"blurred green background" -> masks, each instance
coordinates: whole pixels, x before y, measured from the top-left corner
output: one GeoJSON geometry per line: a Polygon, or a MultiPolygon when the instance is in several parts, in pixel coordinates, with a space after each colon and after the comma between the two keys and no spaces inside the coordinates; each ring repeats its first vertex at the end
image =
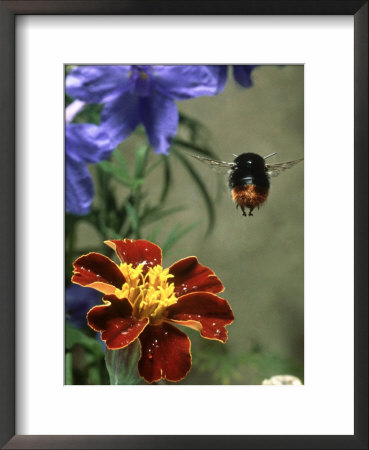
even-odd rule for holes
{"type": "MultiPolygon", "coordinates": [[[[198,188],[177,158],[170,155],[173,181],[166,203],[168,207],[181,206],[181,211],[160,221],[156,242],[161,245],[174,224],[198,224],[164,255],[164,268],[185,256],[196,255],[202,264],[209,266],[221,279],[226,288],[221,295],[229,301],[235,316],[235,322],[228,327],[229,338],[226,344],[200,338],[196,332],[183,328],[192,340],[193,368],[181,384],[261,384],[262,380],[278,374],[293,374],[303,379],[304,344],[304,169],[303,162],[272,180],[268,201],[250,217],[244,217],[232,202],[225,175],[219,174],[200,162],[188,157],[203,179],[216,209],[213,232],[209,233],[205,205],[198,188]]],[[[302,65],[288,66],[260,66],[252,72],[253,87],[246,89],[236,84],[230,71],[225,91],[215,97],[205,97],[177,102],[180,113],[200,121],[205,127],[201,138],[221,160],[233,161],[232,153],[254,152],[262,155],[277,152],[268,162],[282,162],[304,157],[304,70],[302,65]]],[[[101,238],[92,226],[81,219],[76,227],[76,249],[81,251],[101,249],[101,238]]],[[[130,167],[134,165],[135,150],[146,142],[145,134],[135,133],[118,147],[130,167]]],[[[162,187],[162,179],[154,172],[145,179],[143,190],[146,199],[157,198],[162,187]]],[[[125,188],[117,183],[115,187],[118,195],[126,196],[125,188]]],[[[144,227],[142,238],[147,237],[155,225],[144,227]]],[[[149,164],[159,158],[151,150],[149,164]]],[[[192,150],[181,149],[181,155],[197,153],[192,150]]],[[[95,167],[91,166],[91,172],[96,176],[95,167]]]]}

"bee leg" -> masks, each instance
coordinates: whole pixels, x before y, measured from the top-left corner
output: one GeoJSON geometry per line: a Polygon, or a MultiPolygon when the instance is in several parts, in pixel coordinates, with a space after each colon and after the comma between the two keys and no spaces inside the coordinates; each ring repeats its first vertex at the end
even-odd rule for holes
{"type": "Polygon", "coordinates": [[[253,208],[249,208],[249,216],[253,216],[252,212],[254,208],[252,207],[253,208]]]}
{"type": "MultiPolygon", "coordinates": [[[[245,210],[243,206],[240,206],[242,211],[242,215],[245,216],[247,216],[247,212],[246,214],[245,210]]],[[[237,205],[237,209],[238,207],[240,205],[237,205]]]]}

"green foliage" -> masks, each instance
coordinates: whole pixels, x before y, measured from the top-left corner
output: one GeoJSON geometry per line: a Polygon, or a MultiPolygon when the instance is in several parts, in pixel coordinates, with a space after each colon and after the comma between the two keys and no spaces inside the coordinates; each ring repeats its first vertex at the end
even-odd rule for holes
{"type": "Polygon", "coordinates": [[[104,354],[101,343],[97,339],[96,335],[91,336],[79,329],[66,324],[65,333],[65,348],[66,352],[65,359],[65,384],[107,384],[108,380],[104,362],[104,354]]]}
{"type": "Polygon", "coordinates": [[[77,114],[73,121],[75,123],[92,123],[98,125],[100,122],[100,115],[103,108],[103,105],[93,104],[86,104],[86,105],[82,111],[77,114]]]}
{"type": "Polygon", "coordinates": [[[269,378],[275,375],[286,374],[293,375],[303,380],[303,367],[297,360],[290,358],[286,358],[274,353],[264,353],[261,348],[256,348],[250,351],[237,351],[228,345],[223,345],[217,342],[200,340],[193,348],[193,369],[202,374],[209,380],[216,384],[251,384],[260,385],[264,379],[269,378]]]}
{"type": "Polygon", "coordinates": [[[65,346],[66,350],[72,350],[73,347],[78,344],[83,346],[88,352],[98,357],[102,355],[102,349],[101,345],[97,340],[95,336],[93,337],[87,335],[82,331],[69,325],[66,325],[65,334],[65,346]]]}
{"type": "Polygon", "coordinates": [[[66,352],[65,359],[65,384],[68,385],[73,385],[73,364],[72,353],[70,352],[66,352]]]}
{"type": "Polygon", "coordinates": [[[189,161],[188,159],[183,156],[181,152],[179,152],[174,146],[172,149],[173,154],[178,158],[194,181],[197,185],[198,189],[204,200],[208,216],[208,224],[207,233],[209,233],[213,230],[215,222],[215,210],[212,199],[209,194],[205,185],[197,171],[189,161]]]}
{"type": "MultiPolygon", "coordinates": [[[[133,182],[125,171],[122,170],[122,168],[112,162],[108,161],[103,161],[99,163],[99,168],[116,179],[119,182],[126,187],[130,188],[133,184],[133,182]]],[[[116,151],[115,156],[121,152],[117,151],[116,151]]]]}
{"type": "MultiPolygon", "coordinates": [[[[202,124],[199,120],[195,119],[188,115],[180,112],[179,117],[179,122],[182,133],[187,135],[187,139],[182,141],[188,145],[193,145],[198,147],[198,152],[203,150],[207,151],[209,155],[214,155],[209,148],[208,149],[206,143],[210,141],[211,135],[209,129],[202,124]]],[[[179,139],[177,135],[175,141],[179,139]]]]}
{"type": "MultiPolygon", "coordinates": [[[[180,205],[168,207],[165,205],[175,179],[172,174],[171,156],[153,155],[149,146],[141,146],[135,152],[134,164],[131,170],[123,154],[120,149],[116,149],[109,160],[103,161],[95,166],[96,172],[95,182],[96,192],[96,199],[90,213],[80,217],[67,214],[66,223],[66,278],[70,279],[72,262],[78,256],[78,252],[75,248],[75,230],[79,223],[88,222],[97,230],[101,237],[101,241],[113,239],[131,238],[135,239],[144,238],[152,240],[162,247],[164,252],[168,251],[181,239],[201,223],[201,218],[197,221],[186,225],[175,221],[171,228],[167,229],[168,218],[185,209],[187,205],[180,205]],[[147,177],[157,171],[161,171],[156,176],[161,184],[160,192],[156,201],[148,201],[145,183],[147,177]],[[120,186],[119,193],[124,188],[126,194],[123,198],[118,198],[116,194],[116,185],[120,186]]],[[[200,193],[204,199],[208,216],[208,232],[214,227],[215,210],[209,193],[199,174],[186,157],[174,146],[171,152],[181,163],[191,178],[198,186],[200,193]]],[[[204,148],[201,152],[208,155],[210,151],[204,148]]]]}

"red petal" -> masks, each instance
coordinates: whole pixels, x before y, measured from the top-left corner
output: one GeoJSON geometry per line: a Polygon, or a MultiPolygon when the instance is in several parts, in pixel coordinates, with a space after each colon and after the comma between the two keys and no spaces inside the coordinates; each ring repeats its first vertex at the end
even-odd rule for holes
{"type": "Polygon", "coordinates": [[[208,292],[216,294],[223,291],[224,287],[218,277],[207,267],[200,264],[196,257],[188,257],[177,262],[171,266],[169,272],[174,275],[175,292],[177,297],[193,292],[208,292]]]}
{"type": "Polygon", "coordinates": [[[193,293],[180,297],[176,303],[166,309],[166,314],[167,318],[179,324],[196,329],[200,332],[203,337],[210,339],[215,339],[226,343],[227,337],[227,333],[225,326],[233,322],[234,318],[233,313],[227,301],[213,294],[200,292],[201,293],[193,293]]]}
{"type": "Polygon", "coordinates": [[[132,264],[133,268],[140,264],[144,264],[144,272],[146,272],[149,267],[153,267],[162,264],[162,256],[160,247],[146,240],[133,240],[126,239],[122,240],[113,240],[105,241],[105,243],[115,251],[122,263],[132,264]]]}
{"type": "Polygon", "coordinates": [[[107,257],[98,253],[89,253],[78,258],[73,264],[74,270],[74,274],[71,281],[82,286],[88,286],[106,294],[113,294],[116,288],[121,289],[125,280],[122,273],[117,265],[107,257]]]}
{"type": "Polygon", "coordinates": [[[189,338],[182,332],[168,323],[163,323],[155,326],[149,325],[139,337],[141,344],[141,357],[138,364],[138,369],[140,374],[147,382],[151,383],[159,380],[162,378],[174,382],[183,379],[191,368],[191,357],[190,348],[191,344],[189,338]]]}
{"type": "Polygon", "coordinates": [[[132,311],[132,307],[127,299],[119,299],[113,295],[104,296],[104,302],[110,302],[106,305],[96,306],[89,311],[87,315],[87,319],[88,325],[96,331],[101,331],[101,337],[106,343],[108,349],[119,349],[127,346],[136,339],[148,323],[148,319],[138,320],[131,315],[132,311]]]}

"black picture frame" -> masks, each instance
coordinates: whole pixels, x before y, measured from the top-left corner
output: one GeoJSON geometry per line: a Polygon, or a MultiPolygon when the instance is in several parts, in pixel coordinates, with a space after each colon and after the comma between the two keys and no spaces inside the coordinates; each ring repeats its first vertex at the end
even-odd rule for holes
{"type": "MultiPolygon", "coordinates": [[[[137,0],[54,0],[32,1],[13,0],[0,2],[0,232],[0,293],[0,355],[0,445],[7,449],[49,449],[53,448],[78,449],[108,448],[113,449],[218,449],[222,448],[233,449],[368,449],[368,217],[368,1],[362,0],[208,0],[157,0],[153,1],[137,0]],[[47,436],[15,435],[15,375],[15,295],[17,283],[22,281],[15,278],[16,231],[15,202],[15,160],[15,17],[20,14],[78,14],[167,15],[171,14],[240,15],[354,15],[355,67],[354,113],[355,117],[354,146],[355,178],[354,220],[355,306],[355,380],[354,398],[355,402],[354,435],[342,436],[302,436],[298,435],[284,436],[138,436],[47,436]]],[[[339,178],[335,182],[339,189],[339,178]]]]}

